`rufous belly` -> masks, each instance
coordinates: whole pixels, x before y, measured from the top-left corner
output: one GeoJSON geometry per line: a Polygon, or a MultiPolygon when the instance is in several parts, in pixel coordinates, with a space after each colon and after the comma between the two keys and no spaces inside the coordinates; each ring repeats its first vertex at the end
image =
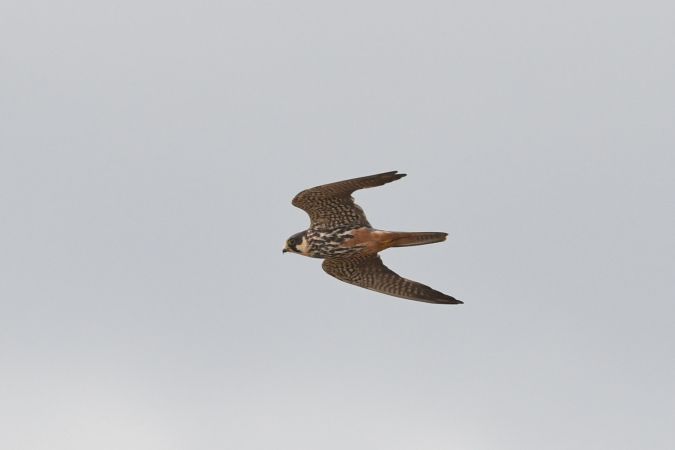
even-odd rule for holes
{"type": "Polygon", "coordinates": [[[353,237],[342,244],[343,247],[363,246],[362,252],[368,254],[377,253],[392,246],[393,240],[398,233],[379,230],[363,227],[351,231],[353,237]]]}

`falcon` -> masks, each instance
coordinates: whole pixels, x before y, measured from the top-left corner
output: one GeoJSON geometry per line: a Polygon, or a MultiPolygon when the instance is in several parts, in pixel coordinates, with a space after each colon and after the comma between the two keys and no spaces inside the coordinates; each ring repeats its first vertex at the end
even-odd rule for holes
{"type": "Polygon", "coordinates": [[[389,295],[406,299],[437,304],[459,304],[463,302],[423,284],[402,277],[385,266],[378,253],[390,247],[404,247],[428,244],[445,241],[448,233],[440,232],[406,232],[386,231],[373,228],[368,221],[364,212],[354,201],[352,194],[356,190],[380,186],[402,178],[407,175],[393,171],[318,186],[299,192],[292,201],[293,205],[305,211],[310,217],[310,227],[288,238],[282,253],[290,252],[305,256],[324,259],[322,267],[326,273],[344,282],[389,295]]]}

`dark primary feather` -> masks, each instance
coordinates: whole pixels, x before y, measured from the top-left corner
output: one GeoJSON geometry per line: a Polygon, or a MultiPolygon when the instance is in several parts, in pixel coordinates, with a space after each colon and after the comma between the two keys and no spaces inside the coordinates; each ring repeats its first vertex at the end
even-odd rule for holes
{"type": "Polygon", "coordinates": [[[452,297],[435,290],[428,286],[402,277],[385,266],[377,254],[339,258],[332,258],[324,260],[322,267],[326,273],[342,281],[386,294],[402,298],[430,303],[447,304],[461,304],[462,302],[452,297]]]}
{"type": "Polygon", "coordinates": [[[332,228],[340,226],[371,227],[363,210],[356,204],[350,194],[359,189],[380,186],[403,177],[407,174],[398,174],[397,171],[383,173],[341,181],[314,187],[303,191],[296,195],[292,202],[293,205],[306,211],[310,217],[312,228],[332,228]]]}

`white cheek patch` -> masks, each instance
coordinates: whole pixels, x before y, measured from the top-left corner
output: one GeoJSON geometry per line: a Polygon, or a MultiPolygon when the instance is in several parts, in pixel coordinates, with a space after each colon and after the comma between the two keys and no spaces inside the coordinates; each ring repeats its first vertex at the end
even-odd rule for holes
{"type": "Polygon", "coordinates": [[[308,249],[308,243],[305,237],[303,237],[302,242],[296,246],[300,253],[305,254],[307,253],[308,249]]]}

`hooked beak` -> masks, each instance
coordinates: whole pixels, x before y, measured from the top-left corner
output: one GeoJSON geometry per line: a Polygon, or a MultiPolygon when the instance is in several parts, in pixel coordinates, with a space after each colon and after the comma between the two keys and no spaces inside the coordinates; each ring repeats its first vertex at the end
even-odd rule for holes
{"type": "Polygon", "coordinates": [[[288,249],[284,248],[282,251],[282,254],[288,252],[288,249]]]}

